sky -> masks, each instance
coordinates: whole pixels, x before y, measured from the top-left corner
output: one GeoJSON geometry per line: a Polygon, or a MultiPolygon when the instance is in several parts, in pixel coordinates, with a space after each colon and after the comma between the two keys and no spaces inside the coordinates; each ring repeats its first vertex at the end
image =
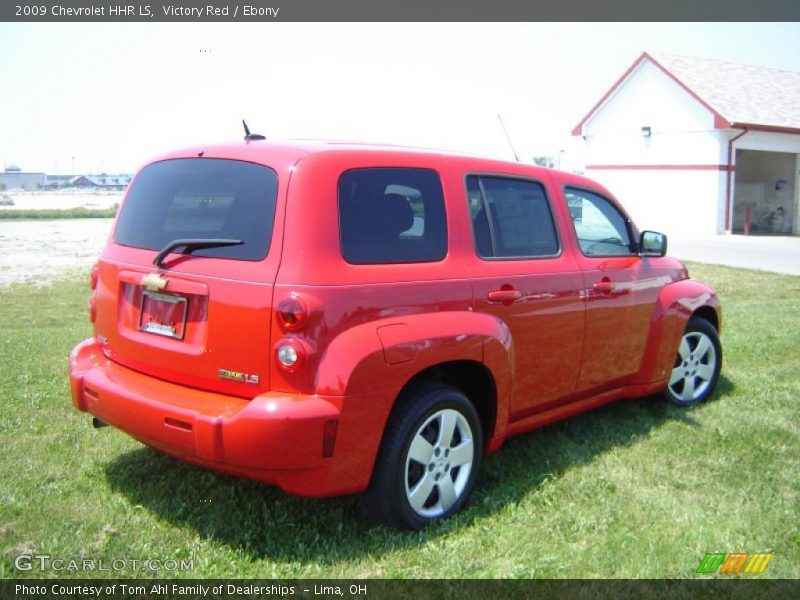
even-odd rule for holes
{"type": "Polygon", "coordinates": [[[275,140],[304,138],[375,142],[456,150],[506,159],[514,157],[497,116],[501,115],[520,161],[531,162],[534,156],[561,157],[565,169],[580,168],[582,140],[569,135],[572,129],[642,51],[664,52],[800,71],[800,23],[507,23],[160,23],[0,23],[0,162],[30,171],[66,174],[75,174],[132,173],[153,156],[184,146],[241,140],[243,117],[252,130],[275,140]]]}

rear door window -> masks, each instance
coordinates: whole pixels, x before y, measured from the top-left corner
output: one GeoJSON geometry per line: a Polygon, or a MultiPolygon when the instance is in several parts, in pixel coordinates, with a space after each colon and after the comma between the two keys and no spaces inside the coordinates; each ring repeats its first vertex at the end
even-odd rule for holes
{"type": "Polygon", "coordinates": [[[203,239],[218,238],[243,240],[242,245],[191,250],[191,255],[197,256],[257,261],[267,257],[272,235],[278,182],[276,173],[269,167],[235,160],[194,158],[166,160],[146,166],[132,182],[119,217],[114,236],[115,242],[122,245],[153,250],[159,250],[176,239],[203,239]]]}
{"type": "Polygon", "coordinates": [[[347,262],[354,264],[408,263],[440,261],[447,254],[447,234],[443,192],[439,176],[434,170],[416,168],[367,168],[350,170],[341,175],[338,187],[341,253],[347,262]]]}
{"type": "Polygon", "coordinates": [[[468,176],[467,181],[467,194],[476,252],[481,258],[501,258],[508,259],[544,257],[558,255],[559,245],[551,210],[543,187],[539,182],[503,177],[481,176],[468,176]]]}

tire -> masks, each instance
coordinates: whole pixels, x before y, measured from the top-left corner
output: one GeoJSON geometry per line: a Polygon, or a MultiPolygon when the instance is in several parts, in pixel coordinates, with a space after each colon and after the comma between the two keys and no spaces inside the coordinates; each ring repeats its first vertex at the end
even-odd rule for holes
{"type": "Polygon", "coordinates": [[[683,334],[668,385],[664,392],[664,397],[679,407],[692,406],[706,400],[712,393],[718,381],[722,362],[722,351],[717,331],[711,323],[699,317],[693,317],[689,321],[683,334]]]}
{"type": "Polygon", "coordinates": [[[441,384],[423,384],[411,388],[402,394],[388,422],[369,487],[362,497],[363,506],[368,515],[379,522],[400,529],[418,530],[432,522],[444,519],[459,511],[466,503],[473,488],[480,466],[483,444],[483,436],[477,412],[467,397],[455,388],[441,384]]]}

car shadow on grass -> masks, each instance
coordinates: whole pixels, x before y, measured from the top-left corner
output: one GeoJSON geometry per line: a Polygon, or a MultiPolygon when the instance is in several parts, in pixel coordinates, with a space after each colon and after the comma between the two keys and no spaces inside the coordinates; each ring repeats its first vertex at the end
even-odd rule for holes
{"type": "MultiPolygon", "coordinates": [[[[466,510],[445,522],[431,526],[419,533],[399,532],[374,524],[361,514],[358,498],[353,496],[323,499],[307,499],[290,496],[273,487],[197,468],[144,448],[121,455],[106,467],[106,476],[112,490],[124,495],[131,504],[143,507],[159,519],[179,528],[190,528],[203,538],[227,545],[239,555],[255,561],[266,557],[274,562],[332,564],[345,560],[422,546],[432,539],[461,529],[516,503],[548,481],[561,476],[569,469],[588,464],[609,450],[634,445],[660,426],[678,421],[691,426],[698,424],[692,413],[704,405],[688,410],[679,409],[657,397],[618,402],[509,440],[501,451],[485,458],[477,490],[466,510]]],[[[728,395],[735,386],[723,376],[711,402],[728,395]]]]}

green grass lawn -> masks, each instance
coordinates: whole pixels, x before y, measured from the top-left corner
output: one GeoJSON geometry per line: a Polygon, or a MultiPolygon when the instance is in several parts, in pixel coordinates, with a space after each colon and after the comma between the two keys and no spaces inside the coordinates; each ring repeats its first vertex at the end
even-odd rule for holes
{"type": "Polygon", "coordinates": [[[723,342],[725,361],[719,389],[706,404],[680,411],[657,398],[620,402],[511,440],[485,462],[476,493],[465,513],[421,533],[399,533],[371,523],[359,514],[357,500],[351,497],[317,500],[294,498],[269,487],[191,467],[151,451],[115,429],[92,430],[89,416],[72,409],[66,375],[67,353],[88,334],[86,277],[67,279],[46,287],[19,285],[0,289],[0,394],[3,400],[0,415],[0,577],[53,576],[59,573],[18,572],[13,557],[26,552],[65,558],[194,559],[194,571],[174,574],[185,577],[444,577],[489,578],[524,577],[692,577],[706,551],[775,552],[763,577],[800,577],[800,278],[718,267],[689,265],[694,277],[710,282],[720,293],[724,309],[723,342]]]}
{"type": "Polygon", "coordinates": [[[95,208],[77,207],[65,209],[10,209],[0,210],[0,220],[61,219],[92,218],[111,218],[115,217],[119,206],[116,203],[113,207],[105,208],[95,208]]]}

